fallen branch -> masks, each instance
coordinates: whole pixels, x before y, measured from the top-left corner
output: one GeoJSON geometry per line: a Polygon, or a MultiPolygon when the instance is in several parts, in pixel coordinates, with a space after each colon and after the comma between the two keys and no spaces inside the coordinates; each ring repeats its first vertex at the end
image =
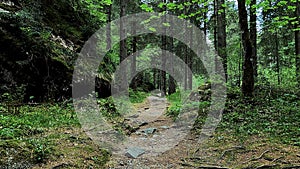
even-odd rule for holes
{"type": "Polygon", "coordinates": [[[252,161],[258,160],[262,158],[266,153],[270,152],[270,150],[268,150],[264,151],[259,157],[253,159],[252,161]]]}
{"type": "Polygon", "coordinates": [[[249,163],[251,161],[255,161],[260,159],[267,153],[271,151],[269,150],[264,151],[260,156],[259,156],[255,158],[250,159],[250,160],[243,163],[244,164],[249,163]]]}
{"type": "Polygon", "coordinates": [[[194,167],[194,165],[187,163],[183,162],[179,164],[182,166],[187,167],[194,167]]]}
{"type": "Polygon", "coordinates": [[[273,169],[273,168],[278,166],[278,164],[275,164],[271,165],[264,165],[254,168],[257,169],[273,169]]]}
{"type": "Polygon", "coordinates": [[[299,164],[298,166],[292,166],[284,167],[281,169],[299,169],[300,168],[299,164]]]}
{"type": "Polygon", "coordinates": [[[197,168],[202,169],[228,169],[230,168],[218,166],[201,166],[197,168]]]}
{"type": "Polygon", "coordinates": [[[273,158],[272,162],[275,162],[284,157],[282,156],[279,157],[274,159],[273,158]]]}
{"type": "Polygon", "coordinates": [[[226,150],[221,154],[220,159],[222,159],[226,154],[227,153],[231,151],[239,150],[240,149],[244,150],[246,148],[242,146],[236,146],[231,148],[227,150],[226,150]]]}

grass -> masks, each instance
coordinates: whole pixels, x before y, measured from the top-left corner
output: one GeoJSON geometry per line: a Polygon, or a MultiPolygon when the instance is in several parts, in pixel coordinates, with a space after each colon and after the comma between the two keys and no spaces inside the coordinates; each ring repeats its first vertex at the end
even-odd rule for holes
{"type": "MultiPolygon", "coordinates": [[[[16,114],[5,113],[5,107],[0,107],[0,167],[19,168],[50,168],[56,166],[61,166],[65,168],[105,168],[105,164],[110,159],[110,154],[93,143],[93,141],[81,130],[79,122],[73,109],[71,104],[64,105],[56,104],[44,104],[35,106],[21,106],[16,114]]],[[[287,149],[286,157],[291,159],[296,157],[292,153],[299,152],[300,140],[300,102],[298,96],[290,92],[279,90],[273,90],[273,92],[258,91],[253,98],[247,99],[243,99],[239,91],[230,88],[223,118],[210,141],[210,146],[214,147],[213,152],[217,149],[218,155],[222,154],[224,157],[223,162],[226,161],[227,166],[246,166],[239,164],[239,158],[245,158],[254,159],[264,152],[266,149],[271,151],[263,157],[265,158],[280,158],[280,152],[275,148],[287,149]],[[245,145],[247,150],[231,150],[233,145],[245,145]]],[[[170,103],[167,114],[175,118],[182,109],[181,100],[181,94],[177,92],[167,97],[170,103]]],[[[100,108],[104,110],[108,117],[114,117],[119,115],[115,114],[115,107],[112,98],[99,100],[100,108]]],[[[142,103],[149,94],[142,92],[136,92],[130,91],[130,100],[133,104],[138,103],[142,103]]],[[[199,116],[194,127],[199,130],[206,117],[204,113],[203,116],[199,116]]],[[[209,105],[209,101],[198,103],[201,111],[205,110],[209,105]]]]}
{"type": "MultiPolygon", "coordinates": [[[[268,90],[258,88],[253,98],[243,98],[238,88],[231,89],[228,90],[228,96],[222,120],[219,124],[213,136],[208,138],[207,142],[200,145],[196,148],[197,155],[191,163],[196,168],[200,166],[215,165],[233,168],[278,168],[300,166],[299,160],[300,144],[300,102],[299,97],[292,91],[275,88],[268,90]]],[[[171,104],[168,111],[169,115],[173,116],[177,116],[179,111],[182,107],[179,101],[178,92],[168,97],[171,104]]],[[[202,126],[206,119],[205,113],[199,110],[199,115],[197,121],[195,122],[193,134],[200,134],[202,126]]],[[[210,103],[206,101],[198,103],[200,110],[206,110],[210,103]]]]}
{"type": "Polygon", "coordinates": [[[238,95],[234,98],[228,98],[226,107],[222,122],[219,125],[219,130],[229,130],[234,131],[235,134],[241,138],[246,138],[250,136],[256,135],[260,136],[260,135],[268,137],[269,139],[273,141],[291,145],[300,146],[300,102],[296,95],[285,93],[277,93],[276,96],[266,96],[258,95],[261,93],[257,93],[256,96],[246,101],[238,95]]]}
{"type": "Polygon", "coordinates": [[[141,91],[133,91],[131,88],[129,91],[129,99],[131,103],[141,103],[151,94],[141,91]]]}
{"type": "MultiPolygon", "coordinates": [[[[55,161],[59,162],[59,159],[70,162],[66,165],[72,165],[80,168],[88,166],[104,166],[110,155],[93,143],[80,128],[79,122],[73,109],[71,104],[66,105],[52,104],[42,104],[44,105],[32,106],[21,106],[19,109],[19,113],[14,115],[2,112],[0,116],[0,168],[4,167],[15,168],[27,168],[32,167],[49,168],[50,162],[55,161]]],[[[59,165],[59,163],[51,165],[59,165]]]]}
{"type": "MultiPolygon", "coordinates": [[[[218,126],[217,132],[230,132],[237,136],[242,141],[247,139],[252,136],[262,136],[267,137],[271,141],[291,145],[300,146],[300,101],[297,95],[296,95],[287,91],[273,88],[273,92],[266,93],[265,90],[257,90],[254,97],[247,99],[243,98],[241,93],[236,89],[229,89],[227,101],[222,120],[218,126]]],[[[170,104],[167,113],[170,116],[176,118],[183,108],[181,101],[180,93],[177,92],[167,97],[170,104]]],[[[206,117],[204,112],[210,105],[208,101],[202,101],[198,103],[199,105],[199,116],[195,124],[195,127],[202,129],[201,127],[206,117]]],[[[192,102],[187,104],[194,104],[192,102]]],[[[185,105],[184,107],[189,107],[185,105]]]]}

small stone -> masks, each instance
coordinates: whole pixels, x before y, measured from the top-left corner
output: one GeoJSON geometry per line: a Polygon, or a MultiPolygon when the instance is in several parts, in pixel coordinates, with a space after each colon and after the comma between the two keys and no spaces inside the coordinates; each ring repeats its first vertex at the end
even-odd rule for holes
{"type": "Polygon", "coordinates": [[[144,132],[146,134],[152,134],[158,129],[156,128],[149,128],[145,129],[141,132],[144,132]]]}
{"type": "Polygon", "coordinates": [[[137,147],[132,147],[128,149],[125,155],[131,158],[136,158],[141,155],[145,153],[145,150],[137,147]]]}
{"type": "Polygon", "coordinates": [[[165,129],[169,129],[169,126],[160,126],[160,128],[165,129]]]}

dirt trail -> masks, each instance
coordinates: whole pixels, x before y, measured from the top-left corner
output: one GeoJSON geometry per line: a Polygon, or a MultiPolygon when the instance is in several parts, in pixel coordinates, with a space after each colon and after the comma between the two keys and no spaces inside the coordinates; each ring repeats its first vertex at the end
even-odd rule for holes
{"type": "Polygon", "coordinates": [[[127,142],[122,145],[127,148],[125,148],[123,154],[113,156],[110,163],[109,168],[141,168],[145,169],[150,168],[186,168],[179,163],[181,159],[188,155],[191,150],[195,148],[195,140],[188,136],[186,137],[189,139],[184,139],[186,141],[179,142],[183,139],[182,135],[178,134],[176,128],[172,119],[165,114],[168,104],[167,99],[155,96],[151,96],[147,98],[148,100],[148,105],[139,109],[137,115],[131,116],[126,118],[128,124],[132,126],[140,125],[136,132],[132,133],[129,138],[127,142]],[[128,157],[128,152],[126,157],[126,151],[132,148],[135,148],[144,150],[143,154],[136,158],[128,157]]]}
{"type": "Polygon", "coordinates": [[[239,137],[228,131],[221,131],[217,132],[211,137],[207,139],[200,144],[198,141],[201,136],[194,133],[188,133],[183,139],[180,135],[176,135],[177,131],[174,124],[173,120],[169,117],[165,115],[165,111],[168,104],[166,99],[153,96],[148,98],[148,105],[139,108],[137,115],[126,118],[128,124],[133,125],[140,124],[137,130],[129,136],[129,140],[125,146],[123,154],[112,156],[110,161],[107,165],[107,168],[116,169],[171,169],[198,168],[223,169],[236,168],[240,169],[279,168],[300,168],[300,154],[299,147],[272,143],[265,137],[253,136],[241,142],[239,137]],[[145,152],[136,158],[129,157],[125,155],[130,147],[143,149],[145,152]],[[148,129],[152,129],[155,128],[155,131],[149,130],[148,129]],[[145,130],[151,132],[147,134],[145,130]]]}

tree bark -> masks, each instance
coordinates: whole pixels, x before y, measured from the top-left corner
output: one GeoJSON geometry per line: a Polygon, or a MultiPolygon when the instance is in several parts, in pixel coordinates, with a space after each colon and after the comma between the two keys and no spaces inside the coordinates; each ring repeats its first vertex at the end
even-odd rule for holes
{"type": "MultiPolygon", "coordinates": [[[[188,89],[191,90],[192,90],[193,79],[192,72],[188,72],[188,89]]],[[[188,59],[188,66],[190,69],[191,71],[192,69],[192,64],[193,66],[192,61],[192,52],[190,49],[188,59]]],[[[189,44],[191,48],[193,45],[193,32],[192,28],[189,32],[189,37],[190,35],[189,40],[190,44],[189,44]]]]}
{"type": "Polygon", "coordinates": [[[227,60],[226,43],[226,20],[225,9],[224,4],[225,6],[225,1],[223,0],[217,0],[217,13],[216,11],[217,17],[217,49],[218,55],[222,58],[222,62],[224,70],[225,76],[226,82],[227,80],[227,60]]]}
{"type": "Polygon", "coordinates": [[[242,41],[244,53],[244,63],[243,68],[242,87],[242,92],[244,96],[251,96],[253,95],[254,87],[253,65],[252,62],[252,51],[253,51],[249,33],[247,17],[247,11],[245,5],[245,0],[238,0],[239,20],[240,27],[242,34],[242,41]]]}
{"type": "Polygon", "coordinates": [[[296,62],[296,77],[298,84],[299,87],[300,85],[300,29],[299,31],[300,27],[300,4],[299,0],[297,0],[296,5],[296,11],[295,13],[297,18],[298,24],[296,25],[295,38],[295,46],[296,62]]]}
{"type": "MultiPolygon", "coordinates": [[[[120,43],[120,63],[124,60],[125,60],[127,56],[127,52],[126,39],[124,39],[126,35],[126,31],[125,26],[124,28],[125,22],[124,24],[122,20],[120,23],[120,38],[124,40],[121,40],[120,43]]],[[[122,69],[123,75],[122,77],[119,77],[121,81],[120,82],[121,86],[120,90],[123,91],[127,89],[123,88],[127,86],[127,74],[126,67],[122,66],[120,67],[121,71],[122,69]]],[[[122,17],[126,15],[126,8],[127,0],[120,0],[120,8],[121,6],[120,13],[120,17],[122,17]]]]}
{"type": "Polygon", "coordinates": [[[207,28],[208,30],[207,25],[207,20],[206,22],[207,18],[207,14],[208,6],[206,5],[204,5],[205,12],[203,14],[203,21],[204,19],[203,25],[203,29],[205,37],[206,37],[207,33],[207,28]]]}
{"type": "MultiPolygon", "coordinates": [[[[136,32],[136,23],[137,22],[133,21],[131,29],[131,32],[133,36],[132,41],[132,54],[133,54],[131,62],[131,77],[134,78],[134,76],[136,73],[136,56],[138,55],[134,54],[137,52],[137,37],[135,36],[136,32]]],[[[135,88],[137,87],[136,80],[133,79],[133,89],[137,89],[135,88]]]]}
{"type": "MultiPolygon", "coordinates": [[[[163,93],[161,94],[166,95],[166,70],[165,72],[166,68],[166,59],[167,55],[166,57],[167,43],[167,37],[165,36],[166,34],[167,29],[165,26],[164,30],[165,32],[163,36],[162,34],[162,49],[163,49],[161,58],[162,63],[161,78],[161,89],[163,93]]],[[[166,18],[166,14],[165,16],[164,21],[165,24],[167,22],[166,18]]],[[[166,5],[164,8],[164,11],[167,11],[166,5]]],[[[162,2],[166,3],[167,1],[165,0],[162,2]]]]}
{"type": "Polygon", "coordinates": [[[257,30],[256,26],[257,28],[256,20],[257,22],[256,7],[256,0],[251,0],[250,7],[250,37],[253,47],[252,55],[253,61],[254,77],[257,77],[258,74],[257,69],[257,30]]]}
{"type": "Polygon", "coordinates": [[[106,34],[106,39],[107,43],[106,50],[110,50],[111,48],[111,22],[110,24],[111,20],[111,15],[112,5],[109,5],[107,10],[108,22],[106,34]]]}
{"type": "MultiPolygon", "coordinates": [[[[169,82],[168,94],[170,95],[176,92],[176,86],[174,78],[170,75],[173,73],[174,73],[174,69],[173,60],[171,60],[172,56],[170,59],[170,65],[171,71],[168,78],[169,78],[168,81],[169,81],[168,84],[169,82]]],[[[174,41],[172,37],[170,38],[169,47],[169,52],[173,53],[174,51],[173,52],[174,45],[174,41]]],[[[173,21],[172,18],[170,20],[172,26],[173,21]]],[[[173,0],[170,0],[171,3],[173,3],[173,0]]],[[[169,29],[169,31],[172,31],[172,29],[169,29]]]]}
{"type": "Polygon", "coordinates": [[[278,33],[276,29],[274,40],[275,38],[275,51],[276,63],[277,79],[278,84],[279,86],[281,82],[280,79],[280,65],[279,50],[279,45],[278,41],[279,41],[278,37],[278,33]]]}
{"type": "Polygon", "coordinates": [[[214,6],[213,22],[214,30],[214,37],[213,35],[214,39],[214,46],[216,50],[217,48],[217,18],[218,12],[217,8],[218,10],[217,5],[217,0],[214,0],[213,6],[214,6]]]}

